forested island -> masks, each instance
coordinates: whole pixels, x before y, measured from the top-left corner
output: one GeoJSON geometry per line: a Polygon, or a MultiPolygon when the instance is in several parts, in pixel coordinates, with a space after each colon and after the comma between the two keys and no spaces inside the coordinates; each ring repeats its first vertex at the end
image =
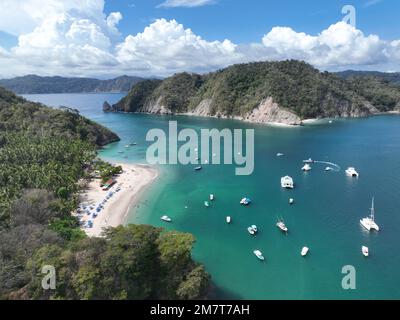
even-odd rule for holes
{"type": "Polygon", "coordinates": [[[0,280],[0,299],[204,299],[208,292],[210,278],[202,265],[192,260],[191,251],[194,240],[193,235],[176,232],[167,232],[160,228],[131,225],[107,229],[102,237],[89,237],[80,229],[79,222],[71,213],[78,205],[77,193],[81,187],[79,182],[89,178],[96,163],[96,149],[119,139],[117,135],[105,128],[83,117],[74,109],[52,109],[40,104],[30,102],[0,87],[0,280]],[[56,290],[44,290],[41,283],[44,275],[41,268],[46,264],[56,267],[56,290]]]}
{"type": "Polygon", "coordinates": [[[102,80],[91,78],[70,78],[57,76],[51,77],[43,77],[35,75],[27,75],[25,76],[0,80],[0,85],[12,91],[17,94],[39,94],[62,93],[97,93],[104,92],[111,93],[128,92],[134,84],[145,79],[138,77],[126,76],[122,76],[112,79],[102,80]]]}
{"type": "Polygon", "coordinates": [[[138,112],[161,114],[184,114],[239,119],[251,122],[270,123],[270,122],[297,125],[301,124],[304,119],[313,119],[331,117],[355,117],[366,116],[384,112],[400,110],[400,86],[394,81],[390,81],[384,78],[370,75],[361,75],[355,74],[344,77],[333,73],[321,72],[305,62],[293,60],[275,62],[259,62],[234,65],[221,70],[203,75],[188,73],[180,73],[163,80],[145,80],[134,85],[126,97],[114,105],[104,104],[103,110],[107,112],[113,111],[138,112]]]}

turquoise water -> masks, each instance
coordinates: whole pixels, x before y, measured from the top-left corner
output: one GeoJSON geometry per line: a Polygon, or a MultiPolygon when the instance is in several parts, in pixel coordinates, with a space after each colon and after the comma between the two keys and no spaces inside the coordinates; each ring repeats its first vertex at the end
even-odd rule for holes
{"type": "Polygon", "coordinates": [[[105,114],[100,110],[104,100],[117,101],[122,95],[112,94],[68,95],[30,95],[26,98],[55,106],[64,105],[78,108],[84,115],[103,124],[119,134],[123,141],[108,146],[100,153],[105,159],[144,163],[146,148],[145,134],[149,128],[167,128],[169,120],[177,120],[180,128],[254,128],[256,136],[255,145],[255,170],[252,176],[235,177],[232,165],[206,166],[199,172],[193,172],[193,166],[162,166],[160,179],[145,193],[129,222],[150,224],[192,233],[197,239],[193,254],[195,259],[205,264],[215,283],[217,297],[245,299],[385,299],[400,299],[400,160],[400,116],[382,116],[365,119],[343,120],[297,128],[282,128],[248,124],[235,121],[184,117],[161,117],[146,115],[118,114],[105,114]],[[375,196],[376,219],[382,232],[369,234],[360,227],[359,219],[367,215],[372,196],[375,196]],[[301,172],[302,160],[310,157],[317,160],[334,162],[343,169],[339,172],[324,172],[326,164],[314,164],[311,173],[301,172]],[[356,290],[343,290],[341,286],[343,275],[341,271],[344,264],[356,267],[356,290]],[[292,192],[280,189],[280,177],[287,174],[294,178],[296,187],[292,192]],[[289,230],[288,235],[281,234],[275,226],[278,215],[284,218],[289,230]],[[347,178],[343,170],[354,165],[360,174],[359,180],[347,178]],[[254,223],[261,229],[257,237],[251,237],[245,228],[254,223]],[[245,208],[238,203],[245,195],[253,199],[252,205],[245,208]],[[267,259],[263,264],[251,252],[259,248],[267,259]],[[217,197],[209,209],[203,203],[211,192],[217,197]],[[172,225],[164,225],[159,219],[165,213],[173,219],[172,225]],[[370,247],[370,256],[367,260],[361,253],[362,244],[370,247]],[[305,259],[300,256],[302,246],[310,246],[310,253],[305,259]],[[137,146],[125,151],[124,144],[137,141],[137,146]],[[224,221],[227,215],[232,216],[233,222],[230,226],[224,221]],[[295,206],[287,205],[290,197],[296,198],[295,206]],[[278,152],[285,153],[283,157],[275,157],[278,152]]]}

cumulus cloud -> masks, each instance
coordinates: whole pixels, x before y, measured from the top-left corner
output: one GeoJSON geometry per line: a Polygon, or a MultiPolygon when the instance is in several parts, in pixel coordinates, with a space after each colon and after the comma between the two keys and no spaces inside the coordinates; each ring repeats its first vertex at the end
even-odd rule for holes
{"type": "Polygon", "coordinates": [[[122,18],[122,13],[114,12],[108,15],[104,14],[104,0],[23,0],[1,0],[0,5],[0,31],[4,31],[18,36],[18,45],[8,50],[0,47],[0,68],[3,76],[23,75],[28,73],[93,76],[113,76],[123,74],[133,74],[145,76],[167,76],[180,71],[204,72],[243,62],[269,60],[297,59],[306,61],[321,69],[332,70],[349,67],[356,68],[385,69],[400,65],[400,40],[385,41],[374,35],[368,35],[344,22],[339,22],[315,35],[299,32],[288,27],[274,27],[257,43],[236,44],[229,40],[207,40],[174,20],[157,19],[139,33],[120,38],[118,25],[122,18]],[[15,6],[14,10],[5,10],[4,4],[15,6]],[[4,12],[10,13],[9,18],[4,12]]]}
{"type": "Polygon", "coordinates": [[[215,3],[215,0],[166,0],[166,1],[157,6],[158,7],[197,7],[211,4],[215,3]]]}

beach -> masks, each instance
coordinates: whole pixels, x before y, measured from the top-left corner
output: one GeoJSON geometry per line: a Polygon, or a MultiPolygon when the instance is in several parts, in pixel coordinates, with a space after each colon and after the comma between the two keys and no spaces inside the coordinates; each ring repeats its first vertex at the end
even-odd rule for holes
{"type": "MultiPolygon", "coordinates": [[[[116,227],[125,223],[131,207],[136,205],[139,199],[140,193],[152,182],[158,177],[158,170],[147,165],[114,163],[123,167],[123,172],[116,177],[116,183],[109,191],[103,191],[100,187],[100,179],[92,179],[85,190],[80,196],[80,206],[90,208],[90,206],[96,208],[111,192],[112,195],[104,204],[102,209],[94,219],[93,214],[88,215],[85,213],[79,215],[82,227],[88,236],[95,237],[100,236],[104,228],[111,227],[116,227]],[[90,219],[93,223],[92,229],[87,226],[90,219]]],[[[96,211],[94,209],[91,212],[96,211]]]]}

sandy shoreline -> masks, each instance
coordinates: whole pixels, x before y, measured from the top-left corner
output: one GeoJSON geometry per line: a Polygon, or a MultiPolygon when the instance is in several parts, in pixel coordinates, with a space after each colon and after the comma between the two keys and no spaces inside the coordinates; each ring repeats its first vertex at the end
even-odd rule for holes
{"type": "Polygon", "coordinates": [[[104,227],[115,227],[125,223],[131,207],[136,204],[142,191],[152,182],[158,177],[158,170],[147,165],[114,163],[114,165],[122,165],[123,171],[116,179],[117,183],[108,191],[104,191],[99,187],[100,179],[92,179],[85,190],[80,196],[80,206],[85,207],[85,210],[90,210],[90,216],[85,212],[78,215],[82,225],[82,228],[88,236],[100,236],[104,227]],[[107,196],[111,192],[114,194],[105,202],[102,209],[94,219],[93,214],[98,206],[107,196]],[[93,228],[88,227],[88,221],[93,221],[93,228]]]}

